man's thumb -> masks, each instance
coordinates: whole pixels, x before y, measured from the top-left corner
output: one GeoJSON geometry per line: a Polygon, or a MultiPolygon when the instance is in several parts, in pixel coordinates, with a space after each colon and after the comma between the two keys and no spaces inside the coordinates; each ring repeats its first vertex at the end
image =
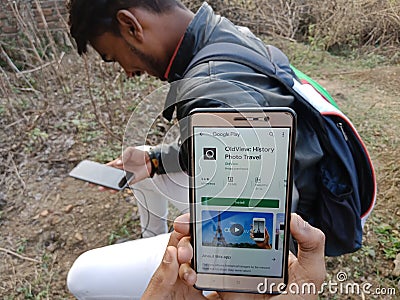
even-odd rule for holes
{"type": "Polygon", "coordinates": [[[157,295],[157,297],[164,295],[169,295],[173,288],[178,278],[179,266],[177,256],[177,248],[169,245],[166,249],[164,256],[161,263],[155,272],[144,294],[142,299],[153,299],[152,296],[157,295]]]}
{"type": "Polygon", "coordinates": [[[324,262],[324,255],[325,237],[324,233],[320,230],[312,226],[307,222],[302,219],[299,215],[292,213],[291,216],[291,233],[293,237],[298,243],[299,248],[298,251],[298,258],[299,262],[315,262],[315,260],[319,258],[324,262]]]}

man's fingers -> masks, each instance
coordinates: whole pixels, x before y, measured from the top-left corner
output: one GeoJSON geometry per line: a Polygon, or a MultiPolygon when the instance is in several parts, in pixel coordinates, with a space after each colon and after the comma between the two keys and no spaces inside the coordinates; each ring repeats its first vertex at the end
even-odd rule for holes
{"type": "Polygon", "coordinates": [[[103,186],[98,186],[98,190],[102,192],[111,192],[109,193],[114,194],[118,193],[118,191],[113,189],[107,188],[103,186]]]}
{"type": "Polygon", "coordinates": [[[175,231],[178,232],[183,235],[189,235],[190,227],[190,217],[189,213],[187,213],[176,218],[173,225],[175,231]]]}
{"type": "Polygon", "coordinates": [[[168,246],[166,249],[164,256],[160,265],[156,272],[157,275],[155,277],[160,281],[159,283],[166,286],[167,287],[171,285],[175,284],[178,274],[177,269],[178,271],[177,249],[174,247],[168,246]]]}
{"type": "Polygon", "coordinates": [[[170,246],[177,246],[180,240],[184,237],[189,235],[189,224],[190,216],[189,214],[185,214],[180,216],[179,216],[175,219],[174,224],[174,230],[171,234],[168,244],[170,246]]]}
{"type": "Polygon", "coordinates": [[[158,298],[162,298],[163,294],[165,296],[170,295],[178,278],[178,274],[179,266],[177,258],[177,249],[169,245],[166,250],[162,261],[160,265],[154,274],[144,294],[143,295],[142,299],[155,299],[155,294],[158,298]]]}
{"type": "Polygon", "coordinates": [[[118,158],[114,160],[107,163],[106,164],[106,165],[120,169],[123,169],[123,163],[121,159],[122,158],[118,158]]]}
{"type": "Polygon", "coordinates": [[[196,282],[197,278],[197,274],[195,272],[188,263],[184,263],[186,264],[181,264],[179,270],[179,276],[182,281],[186,283],[185,284],[189,286],[193,286],[196,282]]]}
{"type": "Polygon", "coordinates": [[[209,294],[208,294],[206,298],[209,300],[220,300],[222,299],[218,293],[217,292],[213,292],[209,294]]]}
{"type": "Polygon", "coordinates": [[[324,254],[325,236],[322,231],[312,226],[296,214],[291,214],[291,233],[298,243],[298,252],[297,261],[303,268],[308,270],[309,274],[313,274],[314,282],[321,285],[326,275],[324,254]]]}
{"type": "Polygon", "coordinates": [[[190,263],[190,262],[193,257],[193,250],[192,246],[190,242],[190,237],[183,237],[179,242],[177,246],[178,250],[178,262],[182,264],[185,263],[190,263]]]}
{"type": "Polygon", "coordinates": [[[303,259],[307,258],[314,259],[316,255],[320,255],[324,252],[325,236],[322,231],[312,226],[307,222],[302,219],[299,215],[292,213],[291,216],[291,232],[293,236],[297,241],[299,246],[299,251],[303,252],[303,259]]]}

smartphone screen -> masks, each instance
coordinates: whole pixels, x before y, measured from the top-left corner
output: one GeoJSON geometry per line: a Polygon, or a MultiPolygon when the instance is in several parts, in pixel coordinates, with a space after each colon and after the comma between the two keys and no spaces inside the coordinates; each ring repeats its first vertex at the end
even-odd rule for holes
{"type": "Polygon", "coordinates": [[[252,237],[254,241],[258,241],[262,242],[265,241],[265,218],[253,218],[253,229],[252,227],[253,233],[253,237],[252,237]]]}
{"type": "Polygon", "coordinates": [[[246,112],[245,117],[240,113],[227,111],[223,113],[193,113],[191,124],[192,135],[191,204],[194,251],[193,264],[198,275],[197,288],[206,289],[257,292],[276,292],[275,288],[265,289],[264,278],[275,284],[285,283],[287,279],[287,264],[288,246],[284,241],[288,238],[288,224],[290,208],[291,188],[291,168],[294,127],[294,115],[286,111],[256,112],[246,112]]]}

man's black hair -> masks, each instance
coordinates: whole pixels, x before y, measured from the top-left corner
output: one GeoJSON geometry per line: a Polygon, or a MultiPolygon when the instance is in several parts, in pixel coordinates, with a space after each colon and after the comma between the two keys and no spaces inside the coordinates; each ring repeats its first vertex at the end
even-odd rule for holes
{"type": "Polygon", "coordinates": [[[106,32],[110,32],[116,35],[119,35],[118,23],[116,17],[117,12],[122,9],[126,9],[134,7],[140,7],[146,9],[151,12],[160,13],[166,12],[177,6],[181,8],[184,8],[183,4],[178,0],[70,0],[68,4],[70,33],[75,40],[77,45],[77,50],[80,55],[87,52],[87,44],[91,39],[100,35],[106,32]]]}

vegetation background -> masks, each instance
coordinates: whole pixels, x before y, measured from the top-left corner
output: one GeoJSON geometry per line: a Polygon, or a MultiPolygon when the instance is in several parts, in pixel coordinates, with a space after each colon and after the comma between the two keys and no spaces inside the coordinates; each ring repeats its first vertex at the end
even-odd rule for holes
{"type": "MultiPolygon", "coordinates": [[[[126,125],[136,105],[163,84],[145,75],[128,81],[119,66],[104,64],[93,51],[83,58],[77,55],[69,35],[66,16],[60,16],[66,26],[62,32],[54,32],[45,26],[39,29],[31,18],[23,1],[8,1],[9,5],[18,2],[10,17],[17,19],[20,32],[15,39],[0,38],[0,295],[4,299],[73,299],[66,289],[65,279],[69,268],[77,256],[88,249],[139,237],[138,219],[134,196],[129,191],[113,195],[103,193],[67,177],[69,170],[84,158],[107,162],[120,154],[126,125]]],[[[399,275],[400,227],[399,217],[400,171],[399,163],[400,101],[400,50],[399,46],[400,0],[330,0],[321,2],[316,0],[255,0],[251,1],[229,0],[209,0],[215,10],[235,23],[249,27],[266,41],[283,49],[293,64],[323,84],[334,97],[343,111],[350,117],[367,145],[375,164],[378,180],[377,204],[364,229],[363,249],[337,258],[327,258],[328,280],[338,281],[337,274],[345,271],[349,283],[372,283],[374,295],[324,292],[320,299],[400,299],[399,275]]],[[[147,135],[146,143],[153,144],[159,142],[171,125],[159,118],[147,135]]],[[[202,1],[185,3],[195,11],[202,1]]]]}

